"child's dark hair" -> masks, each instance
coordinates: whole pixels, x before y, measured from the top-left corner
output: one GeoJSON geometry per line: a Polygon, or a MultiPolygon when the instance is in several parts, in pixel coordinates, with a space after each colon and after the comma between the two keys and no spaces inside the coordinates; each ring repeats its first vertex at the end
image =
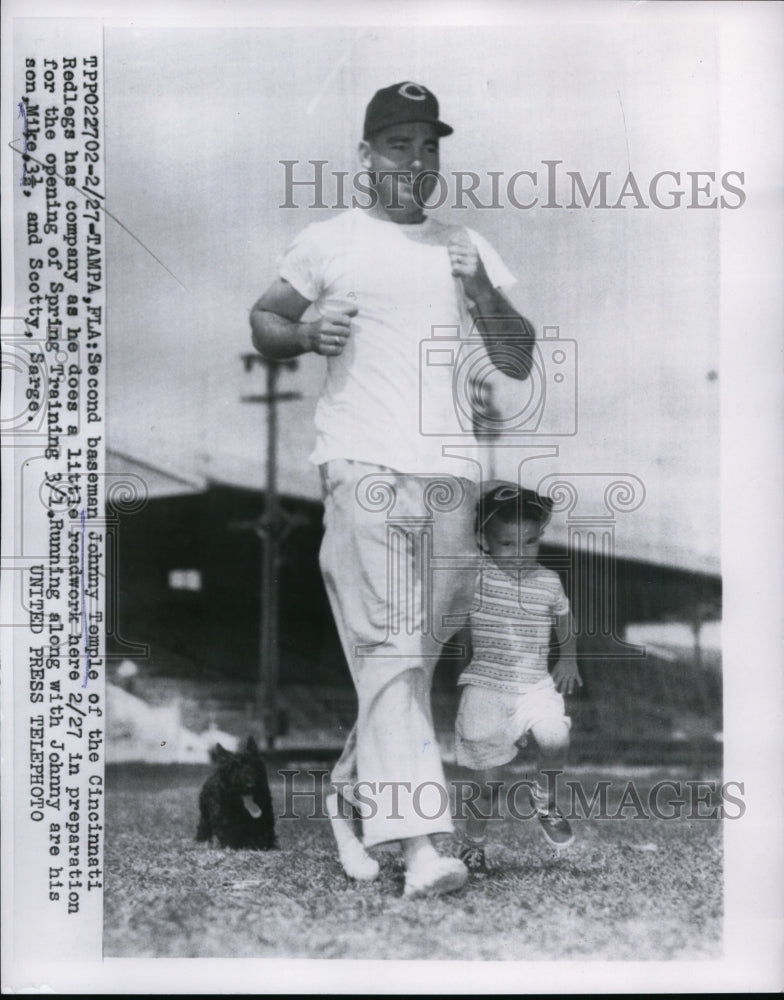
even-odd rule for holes
{"type": "Polygon", "coordinates": [[[554,502],[549,498],[542,496],[532,490],[509,484],[495,487],[480,498],[477,511],[477,530],[484,530],[492,521],[497,520],[504,524],[518,523],[524,520],[529,520],[543,526],[549,521],[554,502]]]}

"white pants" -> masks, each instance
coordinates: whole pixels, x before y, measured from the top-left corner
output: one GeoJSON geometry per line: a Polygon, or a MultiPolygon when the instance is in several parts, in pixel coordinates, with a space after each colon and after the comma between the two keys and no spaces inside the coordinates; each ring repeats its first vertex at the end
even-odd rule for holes
{"type": "Polygon", "coordinates": [[[505,764],[515,759],[519,748],[526,745],[528,734],[542,737],[552,734],[559,739],[567,740],[571,721],[566,715],[563,695],[558,692],[551,677],[548,675],[524,693],[512,693],[470,684],[464,686],[458,710],[455,729],[455,746],[456,764],[476,770],[485,770],[505,764]]]}
{"type": "Polygon", "coordinates": [[[430,695],[432,676],[443,645],[465,620],[473,599],[477,557],[474,524],[478,485],[461,479],[400,474],[378,466],[338,459],[321,466],[325,507],[325,534],[319,558],[325,585],[358,698],[358,718],[331,776],[339,791],[361,811],[365,846],[421,835],[452,832],[448,795],[432,718],[430,695]]]}

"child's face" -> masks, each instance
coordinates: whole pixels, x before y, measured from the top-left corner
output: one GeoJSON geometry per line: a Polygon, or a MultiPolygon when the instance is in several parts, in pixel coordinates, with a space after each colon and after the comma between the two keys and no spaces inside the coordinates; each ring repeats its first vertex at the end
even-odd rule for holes
{"type": "Polygon", "coordinates": [[[524,520],[518,523],[504,523],[495,518],[487,526],[484,533],[485,547],[492,557],[511,569],[531,569],[536,563],[543,529],[536,521],[524,520]]]}

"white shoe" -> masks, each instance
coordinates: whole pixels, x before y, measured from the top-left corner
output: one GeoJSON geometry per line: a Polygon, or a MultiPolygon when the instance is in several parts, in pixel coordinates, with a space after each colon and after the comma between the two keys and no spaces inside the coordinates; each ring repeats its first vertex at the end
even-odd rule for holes
{"type": "Polygon", "coordinates": [[[338,796],[333,792],[329,792],[325,800],[325,804],[335,839],[341,864],[347,876],[358,881],[372,881],[378,876],[380,869],[377,861],[368,855],[359,839],[353,834],[353,822],[344,816],[339,808],[338,796]]]}
{"type": "Polygon", "coordinates": [[[439,856],[435,861],[428,861],[407,871],[405,882],[404,896],[411,898],[443,894],[459,890],[464,886],[468,878],[468,870],[461,860],[455,858],[439,856]]]}
{"type": "Polygon", "coordinates": [[[380,868],[378,862],[367,853],[362,845],[357,839],[345,842],[339,849],[339,859],[346,875],[355,880],[362,881],[373,881],[379,874],[380,868]]]}

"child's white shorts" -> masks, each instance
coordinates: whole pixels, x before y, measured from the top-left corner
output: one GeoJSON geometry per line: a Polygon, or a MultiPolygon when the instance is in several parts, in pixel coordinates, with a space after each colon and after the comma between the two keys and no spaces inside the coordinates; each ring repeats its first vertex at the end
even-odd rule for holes
{"type": "Polygon", "coordinates": [[[572,722],[566,715],[564,699],[548,676],[524,694],[501,691],[469,684],[464,686],[456,721],[455,746],[456,764],[478,770],[504,765],[514,759],[520,746],[525,746],[527,735],[539,725],[563,726],[567,734],[572,722]]]}

